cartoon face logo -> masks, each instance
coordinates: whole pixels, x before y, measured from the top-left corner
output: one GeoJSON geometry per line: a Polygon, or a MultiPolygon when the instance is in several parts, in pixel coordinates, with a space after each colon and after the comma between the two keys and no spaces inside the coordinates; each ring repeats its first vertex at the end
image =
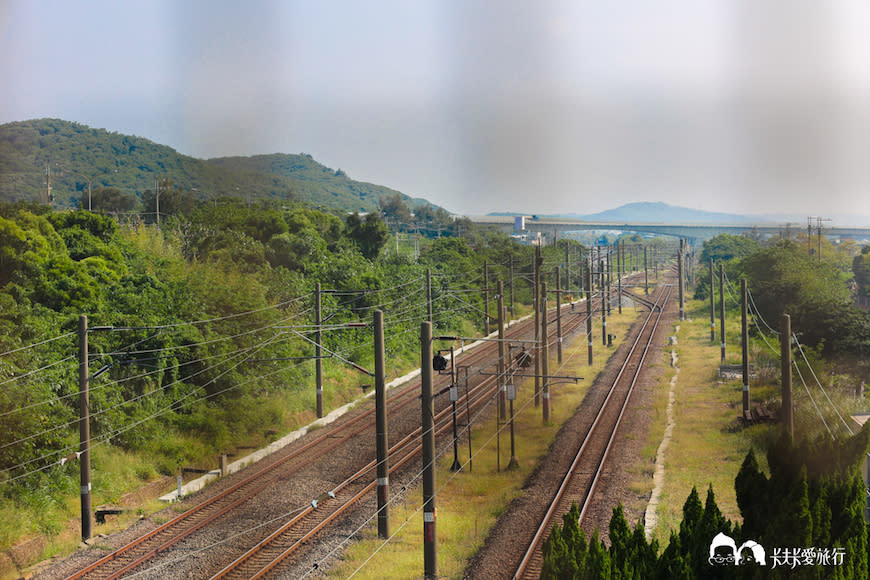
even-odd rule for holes
{"type": "Polygon", "coordinates": [[[737,560],[737,547],[735,541],[730,537],[720,532],[713,539],[710,546],[708,562],[712,565],[736,564],[737,560]]]}
{"type": "Polygon", "coordinates": [[[727,535],[720,532],[713,539],[711,543],[709,552],[708,563],[712,565],[739,565],[754,564],[764,566],[766,565],[765,554],[764,548],[754,540],[747,540],[738,548],[734,539],[727,535]]]}
{"type": "Polygon", "coordinates": [[[743,564],[755,564],[763,566],[766,565],[764,548],[759,544],[753,540],[748,540],[742,544],[738,550],[738,565],[743,564]]]}

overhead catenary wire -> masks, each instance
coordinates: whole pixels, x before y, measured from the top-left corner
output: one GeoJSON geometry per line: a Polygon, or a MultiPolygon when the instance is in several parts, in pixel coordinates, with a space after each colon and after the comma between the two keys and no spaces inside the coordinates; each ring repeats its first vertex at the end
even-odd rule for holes
{"type": "Polygon", "coordinates": [[[56,341],[75,336],[77,332],[71,332],[43,340],[29,345],[24,346],[0,353],[0,357],[19,352],[56,341]]]}
{"type": "Polygon", "coordinates": [[[839,410],[828,395],[827,391],[822,385],[815,373],[806,356],[800,343],[796,340],[796,336],[792,335],[801,355],[812,375],[814,379],[831,406],[850,435],[854,434],[853,430],[845,420],[839,410]]]}
{"type": "MultiPolygon", "coordinates": [[[[277,369],[235,384],[216,392],[188,401],[199,389],[213,383],[251,358],[253,353],[230,368],[225,370],[200,387],[165,406],[156,412],[132,423],[100,435],[91,439],[91,449],[108,442],[119,435],[133,429],[146,422],[154,419],[178,408],[187,406],[220,395],[254,381],[277,373],[286,371],[288,369],[277,369]]],[[[26,462],[1,470],[0,473],[7,473],[38,461],[66,453],[77,448],[79,444],[75,444],[30,460],[26,462]]],[[[0,481],[0,485],[11,483],[63,463],[63,459],[61,459],[22,474],[0,481]]]]}
{"type": "Polygon", "coordinates": [[[818,415],[832,439],[836,439],[836,437],[833,433],[818,405],[810,392],[805,380],[796,361],[793,361],[793,364],[809,398],[818,415]]]}
{"type": "MultiPolygon", "coordinates": [[[[264,346],[265,341],[259,345],[238,351],[219,363],[202,369],[190,375],[163,386],[160,390],[164,390],[200,374],[213,370],[237,355],[259,350],[264,346]]],[[[65,423],[60,424],[31,435],[0,445],[0,450],[19,444],[79,423],[79,418],[65,423]]],[[[150,395],[152,393],[144,393],[133,398],[121,402],[116,405],[91,412],[91,417],[93,418],[130,404],[150,395]]],[[[0,473],[7,473],[13,470],[37,461],[42,460],[57,454],[59,452],[52,452],[17,465],[0,470],[0,473]]],[[[241,363],[237,364],[200,386],[195,386],[197,390],[214,382],[228,372],[236,368],[241,363]]],[[[183,396],[181,400],[194,394],[196,390],[183,396]]],[[[173,401],[170,406],[175,405],[179,401],[173,401]]],[[[0,483],[6,483],[8,479],[0,483]]]]}
{"type": "MultiPolygon", "coordinates": [[[[352,578],[368,564],[380,550],[392,541],[396,536],[423,508],[422,504],[410,515],[405,519],[393,533],[378,546],[348,578],[352,578]]],[[[481,444],[477,452],[473,453],[462,465],[463,468],[488,447],[494,439],[507,429],[509,424],[507,422],[502,425],[481,444]]],[[[377,511],[368,517],[365,522],[338,543],[324,558],[328,558],[349,541],[356,535],[377,516],[377,511]]],[[[494,396],[479,412],[475,414],[474,419],[468,421],[463,431],[468,432],[479,416],[489,408],[495,401],[494,396]]],[[[435,497],[439,496],[445,486],[458,476],[459,471],[451,473],[436,490],[435,497]]],[[[515,414],[519,415],[528,408],[534,401],[534,397],[529,397],[525,403],[516,409],[515,414]]],[[[438,460],[442,455],[450,451],[451,442],[443,446],[433,459],[433,462],[438,460]]],[[[568,363],[581,349],[575,349],[557,370],[564,368],[568,363]]],[[[512,377],[519,370],[506,368],[503,375],[498,375],[498,379],[508,375],[512,377]]],[[[411,484],[422,477],[422,469],[412,478],[411,484]]],[[[510,359],[510,353],[506,353],[505,358],[510,359]]],[[[304,577],[308,577],[312,571],[308,571],[304,577]]],[[[391,497],[390,502],[394,501],[394,497],[391,497]]]]}

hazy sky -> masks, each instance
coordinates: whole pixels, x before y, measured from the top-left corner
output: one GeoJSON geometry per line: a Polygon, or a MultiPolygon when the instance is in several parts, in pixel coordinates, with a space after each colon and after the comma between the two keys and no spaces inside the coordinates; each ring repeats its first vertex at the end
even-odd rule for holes
{"type": "Polygon", "coordinates": [[[633,201],[660,201],[719,212],[870,215],[870,4],[865,0],[639,0],[538,2],[445,0],[347,1],[195,1],[1,0],[0,17],[0,122],[55,117],[150,139],[196,157],[304,152],[353,178],[385,185],[467,215],[505,210],[540,213],[600,211],[633,201]]]}

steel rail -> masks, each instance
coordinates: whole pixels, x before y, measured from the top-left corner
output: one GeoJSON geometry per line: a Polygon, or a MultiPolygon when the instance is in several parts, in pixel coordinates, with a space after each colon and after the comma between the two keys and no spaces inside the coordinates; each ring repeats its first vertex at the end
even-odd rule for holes
{"type": "Polygon", "coordinates": [[[565,512],[565,507],[562,503],[570,486],[575,480],[575,473],[600,423],[608,410],[608,406],[624,373],[629,367],[646,330],[650,329],[646,342],[640,352],[641,356],[621,404],[617,419],[609,431],[607,443],[597,460],[592,478],[583,495],[581,520],[591,500],[600,477],[605,459],[608,455],[637,380],[663,314],[665,306],[670,297],[671,287],[666,285],[660,291],[652,308],[645,319],[616,376],[609,387],[607,395],[602,403],[557,491],[551,501],[547,511],[519,564],[514,575],[514,579],[527,578],[538,578],[541,572],[542,558],[541,546],[551,528],[558,511],[565,512]],[[656,313],[655,320],[650,328],[650,322],[656,313]]]}
{"type": "MultiPolygon", "coordinates": [[[[332,429],[321,434],[284,457],[264,467],[222,492],[204,501],[155,529],[96,561],[68,577],[74,579],[87,577],[118,578],[229,512],[255,495],[277,478],[289,474],[286,468],[275,475],[277,470],[289,462],[295,462],[291,473],[365,430],[373,427],[373,409],[368,409],[332,429]],[[317,454],[313,458],[301,459],[303,454],[311,450],[317,454]],[[315,449],[328,440],[332,440],[329,445],[315,449]],[[158,547],[146,547],[157,543],[158,547]]],[[[419,399],[417,383],[411,380],[408,384],[390,395],[390,410],[391,414],[419,399]]],[[[491,357],[494,346],[482,345],[468,353],[464,359],[473,364],[491,357]]],[[[532,320],[527,320],[506,329],[506,335],[515,337],[531,330],[532,320]]],[[[586,318],[581,316],[579,321],[566,334],[581,326],[586,318]]],[[[459,416],[466,416],[464,405],[459,416]]],[[[445,378],[437,381],[441,384],[448,382],[445,378]]],[[[477,392],[477,386],[468,393],[477,392]]],[[[485,378],[478,385],[488,382],[485,378]]],[[[565,304],[563,310],[571,305],[565,304]]]]}

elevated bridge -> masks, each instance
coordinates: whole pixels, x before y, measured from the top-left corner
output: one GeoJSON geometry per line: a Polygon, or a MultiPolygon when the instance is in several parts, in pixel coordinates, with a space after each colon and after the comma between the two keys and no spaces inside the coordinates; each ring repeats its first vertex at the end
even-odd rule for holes
{"type": "MultiPolygon", "coordinates": [[[[524,230],[533,234],[541,232],[546,244],[563,237],[570,232],[587,231],[618,231],[645,235],[668,236],[687,239],[694,244],[698,244],[719,234],[725,233],[735,235],[750,233],[764,238],[785,235],[787,231],[792,236],[806,230],[806,225],[796,222],[778,224],[769,222],[732,224],[688,223],[603,222],[593,222],[576,219],[548,218],[533,219],[526,217],[524,230]]],[[[850,226],[826,226],[822,233],[831,240],[848,239],[863,242],[870,242],[870,227],[850,226]]],[[[471,220],[477,224],[494,226],[508,234],[516,232],[514,218],[510,216],[469,216],[471,220]]]]}

